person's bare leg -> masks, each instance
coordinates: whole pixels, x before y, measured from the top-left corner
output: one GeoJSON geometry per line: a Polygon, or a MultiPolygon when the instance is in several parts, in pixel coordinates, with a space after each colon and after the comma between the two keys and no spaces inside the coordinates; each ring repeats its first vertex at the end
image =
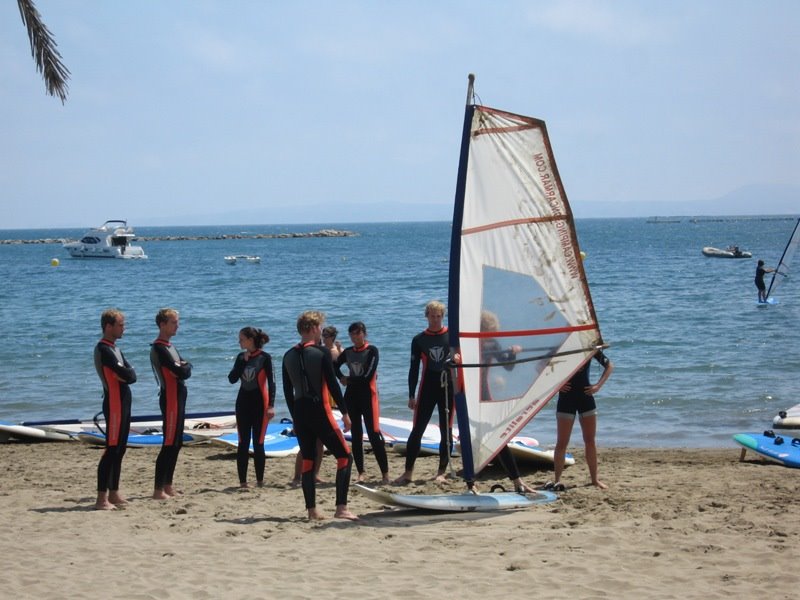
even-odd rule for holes
{"type": "Polygon", "coordinates": [[[557,417],[557,439],[554,454],[554,483],[559,483],[563,472],[565,461],[566,452],[570,439],[572,430],[574,423],[573,419],[557,417]]]}
{"type": "Polygon", "coordinates": [[[584,442],[586,460],[590,475],[592,484],[600,489],[608,489],[607,485],[598,479],[598,464],[596,444],[595,440],[597,419],[596,415],[586,416],[581,418],[581,426],[584,442]]]}

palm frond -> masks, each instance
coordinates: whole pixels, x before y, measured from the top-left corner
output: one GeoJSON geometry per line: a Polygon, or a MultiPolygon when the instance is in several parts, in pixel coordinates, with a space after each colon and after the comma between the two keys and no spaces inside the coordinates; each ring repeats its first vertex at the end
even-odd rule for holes
{"type": "Polygon", "coordinates": [[[43,22],[39,13],[34,4],[33,0],[17,0],[22,20],[27,29],[31,47],[32,55],[35,61],[37,69],[43,76],[48,94],[59,97],[63,104],[66,100],[68,87],[67,82],[70,72],[61,61],[61,56],[57,49],[57,45],[50,31],[43,22]]]}

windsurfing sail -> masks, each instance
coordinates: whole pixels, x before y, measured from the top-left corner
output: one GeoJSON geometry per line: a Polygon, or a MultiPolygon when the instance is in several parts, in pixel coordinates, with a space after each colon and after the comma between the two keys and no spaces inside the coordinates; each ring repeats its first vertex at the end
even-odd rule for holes
{"type": "Polygon", "coordinates": [[[451,346],[461,359],[455,399],[465,480],[469,481],[538,413],[563,385],[603,344],[580,254],[572,213],[556,165],[544,121],[475,104],[473,92],[474,76],[470,75],[456,190],[451,241],[448,324],[451,346]]]}
{"type": "Polygon", "coordinates": [[[776,290],[780,282],[789,275],[790,264],[800,242],[800,217],[795,226],[778,264],[775,269],[774,273],[766,294],[766,299],[770,298],[772,293],[776,290]]]}

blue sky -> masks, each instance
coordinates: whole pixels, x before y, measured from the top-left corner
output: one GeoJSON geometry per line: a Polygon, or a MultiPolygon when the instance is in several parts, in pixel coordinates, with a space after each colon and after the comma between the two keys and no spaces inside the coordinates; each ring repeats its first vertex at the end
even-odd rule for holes
{"type": "MultiPolygon", "coordinates": [[[[67,104],[48,96],[34,64],[15,0],[0,0],[0,191],[3,207],[0,228],[91,226],[110,218],[127,218],[132,224],[305,223],[448,218],[452,201],[468,72],[477,74],[476,91],[484,104],[545,119],[565,186],[577,216],[600,216],[610,202],[632,207],[720,198],[744,186],[800,187],[800,2],[721,0],[655,2],[635,1],[333,1],[139,0],[135,2],[86,0],[35,0],[71,73],[67,104]]],[[[769,199],[761,198],[760,209],[770,212],[769,199]]]]}

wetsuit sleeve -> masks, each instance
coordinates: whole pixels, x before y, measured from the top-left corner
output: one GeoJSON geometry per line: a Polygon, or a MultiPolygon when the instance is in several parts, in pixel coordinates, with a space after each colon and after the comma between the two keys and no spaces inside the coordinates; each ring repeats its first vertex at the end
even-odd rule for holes
{"type": "Polygon", "coordinates": [[[293,408],[294,410],[294,389],[284,360],[282,367],[282,382],[284,395],[290,415],[294,418],[293,408]]]}
{"type": "Polygon", "coordinates": [[[124,375],[120,375],[123,380],[128,384],[132,384],[136,382],[137,378],[134,368],[128,363],[127,359],[123,356],[123,366],[125,371],[124,375]]]}
{"type": "Polygon", "coordinates": [[[99,343],[100,350],[101,364],[110,369],[126,384],[132,384],[136,382],[137,378],[135,371],[125,358],[121,352],[122,362],[120,362],[112,349],[99,343]]]}
{"type": "Polygon", "coordinates": [[[408,380],[409,394],[409,398],[413,398],[415,396],[416,388],[419,376],[419,372],[421,357],[420,350],[416,343],[416,338],[412,340],[411,349],[411,354],[408,380]]]}
{"type": "Polygon", "coordinates": [[[329,391],[333,397],[338,409],[343,415],[348,413],[339,384],[336,378],[332,359],[330,353],[326,351],[323,354],[321,365],[322,375],[329,391]]]}
{"type": "Polygon", "coordinates": [[[243,374],[246,363],[244,359],[244,353],[240,353],[237,357],[233,366],[233,367],[228,376],[229,381],[232,385],[237,382],[243,374]]]}
{"type": "Polygon", "coordinates": [[[334,370],[337,378],[342,378],[344,375],[341,369],[341,365],[345,362],[346,358],[346,351],[341,351],[334,363],[334,370]]]}
{"type": "Polygon", "coordinates": [[[610,362],[610,360],[601,350],[596,353],[594,357],[597,362],[605,369],[607,368],[610,362]]]}
{"type": "MultiPolygon", "coordinates": [[[[167,347],[160,344],[154,344],[160,367],[164,367],[176,375],[177,378],[183,380],[188,379],[191,375],[192,366],[191,363],[177,364],[170,351],[167,347]]],[[[179,354],[176,353],[179,359],[182,360],[179,354]]]]}
{"type": "Polygon", "coordinates": [[[276,387],[272,360],[270,354],[265,354],[265,364],[264,368],[266,375],[269,399],[269,407],[274,407],[276,396],[276,387]]]}

